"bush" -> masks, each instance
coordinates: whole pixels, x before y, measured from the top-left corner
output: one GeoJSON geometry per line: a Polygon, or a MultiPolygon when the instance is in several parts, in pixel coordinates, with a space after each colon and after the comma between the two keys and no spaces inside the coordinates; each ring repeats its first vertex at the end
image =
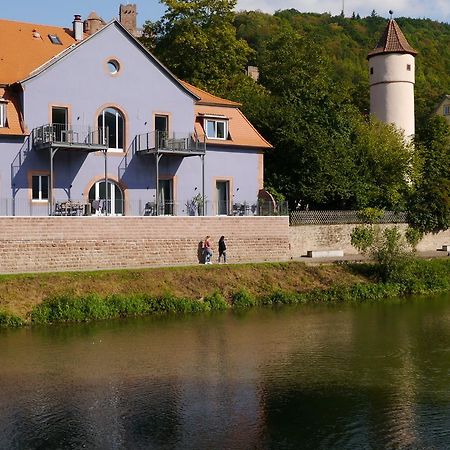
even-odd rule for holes
{"type": "Polygon", "coordinates": [[[23,326],[24,324],[23,320],[17,316],[16,316],[5,311],[0,311],[0,327],[10,327],[15,328],[23,326]]]}
{"type": "Polygon", "coordinates": [[[232,299],[233,306],[236,308],[248,308],[256,305],[257,303],[256,298],[250,294],[247,290],[243,289],[240,290],[233,294],[232,299]]]}
{"type": "Polygon", "coordinates": [[[229,308],[230,306],[223,296],[218,292],[217,291],[212,294],[204,298],[204,303],[210,307],[210,310],[225,310],[229,308]]]}
{"type": "Polygon", "coordinates": [[[287,292],[280,290],[276,290],[268,295],[261,298],[261,304],[266,305],[273,305],[282,304],[287,305],[301,303],[301,295],[299,294],[287,292]]]}

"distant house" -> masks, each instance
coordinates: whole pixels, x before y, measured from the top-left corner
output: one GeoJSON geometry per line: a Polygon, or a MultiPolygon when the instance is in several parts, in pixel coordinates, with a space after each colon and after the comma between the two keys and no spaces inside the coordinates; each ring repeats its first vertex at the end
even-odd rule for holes
{"type": "Polygon", "coordinates": [[[90,214],[133,215],[258,214],[258,194],[263,188],[263,153],[271,146],[255,129],[240,111],[238,103],[219,98],[179,80],[137,41],[121,23],[114,20],[92,32],[99,18],[91,14],[91,34],[87,34],[80,16],[75,16],[71,29],[4,20],[0,20],[0,201],[0,215],[90,214]]]}
{"type": "Polygon", "coordinates": [[[437,115],[443,116],[447,121],[450,125],[450,95],[445,95],[440,101],[435,111],[437,115]]]}

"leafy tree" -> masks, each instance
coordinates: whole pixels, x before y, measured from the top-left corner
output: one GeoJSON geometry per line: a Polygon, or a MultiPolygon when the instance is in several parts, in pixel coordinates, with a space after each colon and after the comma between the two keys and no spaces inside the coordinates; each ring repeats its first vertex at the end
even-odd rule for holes
{"type": "Polygon", "coordinates": [[[319,46],[307,38],[287,29],[267,43],[260,56],[261,86],[247,83],[245,89],[240,89],[238,98],[244,105],[244,111],[275,148],[266,154],[266,183],[277,191],[285,195],[292,207],[329,208],[361,208],[369,206],[401,210],[405,205],[405,197],[408,191],[408,179],[413,178],[410,149],[405,148],[403,137],[390,126],[373,120],[369,121],[351,105],[348,93],[333,82],[330,74],[332,67],[319,46]]]}
{"type": "Polygon", "coordinates": [[[198,86],[217,94],[225,93],[228,81],[243,72],[248,59],[252,52],[245,40],[236,38],[236,30],[233,25],[235,0],[160,0],[167,7],[166,12],[158,22],[145,22],[142,41],[157,57],[179,77],[198,86]]]}
{"type": "Polygon", "coordinates": [[[450,225],[450,128],[443,117],[433,115],[418,132],[416,149],[422,160],[423,166],[422,177],[416,185],[409,204],[409,221],[414,227],[423,232],[436,232],[448,229],[450,225]]]}

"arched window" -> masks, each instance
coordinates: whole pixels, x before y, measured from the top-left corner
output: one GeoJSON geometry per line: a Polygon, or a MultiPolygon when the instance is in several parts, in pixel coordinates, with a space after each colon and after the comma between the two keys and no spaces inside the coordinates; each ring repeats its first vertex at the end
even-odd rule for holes
{"type": "Polygon", "coordinates": [[[124,196],[120,187],[112,180],[107,180],[107,185],[104,180],[95,183],[90,189],[88,197],[91,204],[93,213],[97,215],[124,215],[124,196]]]}
{"type": "Polygon", "coordinates": [[[121,112],[114,108],[105,108],[100,114],[98,118],[98,127],[102,132],[103,136],[107,136],[108,140],[109,150],[116,151],[124,151],[124,118],[121,112]]]}

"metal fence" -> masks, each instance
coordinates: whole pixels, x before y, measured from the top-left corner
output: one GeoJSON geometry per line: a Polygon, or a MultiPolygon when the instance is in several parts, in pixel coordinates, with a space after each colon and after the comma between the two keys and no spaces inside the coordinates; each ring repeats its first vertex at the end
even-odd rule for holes
{"type": "Polygon", "coordinates": [[[218,215],[239,216],[263,216],[288,215],[287,203],[280,203],[274,206],[272,202],[246,202],[229,204],[226,209],[217,202],[206,200],[203,207],[203,203],[193,204],[189,202],[183,204],[171,201],[159,202],[158,206],[155,201],[148,201],[144,199],[135,199],[125,201],[122,197],[111,200],[99,199],[55,199],[51,208],[47,200],[32,200],[25,198],[0,198],[0,216],[84,216],[154,216],[158,215],[179,216],[214,216],[218,215]]]}
{"type": "Polygon", "coordinates": [[[56,124],[43,125],[32,130],[31,135],[32,145],[38,147],[53,144],[57,144],[69,146],[107,146],[108,134],[108,129],[99,128],[94,130],[90,127],[80,126],[69,126],[65,124],[56,124]]]}
{"type": "Polygon", "coordinates": [[[187,153],[191,152],[196,153],[198,152],[205,153],[206,147],[206,137],[198,138],[191,132],[177,132],[155,131],[140,134],[135,137],[131,145],[131,149],[133,153],[151,151],[161,151],[177,153],[178,152],[187,153]]]}
{"type": "MultiPolygon", "coordinates": [[[[290,226],[313,225],[336,224],[359,224],[367,222],[367,219],[358,211],[346,211],[342,210],[316,211],[290,211],[290,226]]],[[[402,212],[385,211],[383,216],[376,221],[379,223],[406,223],[406,213],[402,212]]]]}

